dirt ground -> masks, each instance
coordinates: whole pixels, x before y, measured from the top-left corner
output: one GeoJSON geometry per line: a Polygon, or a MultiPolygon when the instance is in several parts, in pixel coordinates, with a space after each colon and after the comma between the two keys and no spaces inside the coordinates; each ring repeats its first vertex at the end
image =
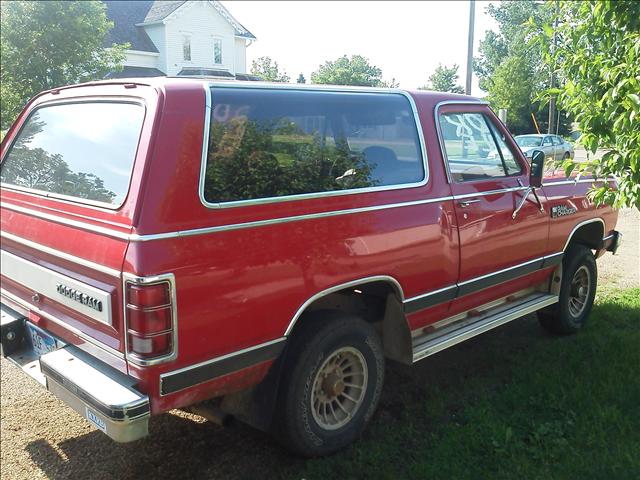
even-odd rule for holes
{"type": "Polygon", "coordinates": [[[616,229],[622,233],[623,237],[622,245],[616,255],[606,254],[598,263],[598,280],[602,291],[605,290],[636,287],[640,286],[640,212],[636,209],[624,209],[619,212],[618,222],[616,229]]]}
{"type": "MultiPolygon", "coordinates": [[[[0,476],[4,479],[72,479],[185,478],[237,479],[278,478],[305,461],[291,456],[266,435],[239,424],[224,429],[178,411],[152,419],[150,426],[150,436],[137,442],[121,445],[113,442],[8,362],[1,359],[0,476]]],[[[424,385],[444,390],[452,378],[465,378],[492,367],[490,351],[494,348],[521,349],[533,348],[536,340],[544,335],[532,315],[524,319],[506,325],[441,353],[412,367],[390,364],[381,404],[373,422],[396,416],[402,409],[402,397],[424,385]]],[[[640,286],[640,213],[636,210],[620,211],[618,229],[624,234],[624,243],[615,257],[607,253],[598,263],[601,290],[640,286]]]]}

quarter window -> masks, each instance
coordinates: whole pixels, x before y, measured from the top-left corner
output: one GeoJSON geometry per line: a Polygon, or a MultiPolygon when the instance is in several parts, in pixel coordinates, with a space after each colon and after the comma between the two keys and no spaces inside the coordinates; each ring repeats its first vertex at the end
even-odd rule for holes
{"type": "Polygon", "coordinates": [[[521,169],[497,128],[482,113],[448,113],[440,116],[440,123],[449,170],[453,181],[461,182],[513,175],[519,173],[521,169]]]}
{"type": "Polygon", "coordinates": [[[425,173],[418,133],[411,106],[407,98],[397,94],[331,92],[259,89],[213,88],[212,93],[213,103],[209,144],[204,186],[204,196],[207,202],[216,203],[351,190],[417,183],[425,179],[425,173]]]}
{"type": "Polygon", "coordinates": [[[214,39],[214,63],[217,64],[222,64],[222,40],[220,39],[214,39]]]}

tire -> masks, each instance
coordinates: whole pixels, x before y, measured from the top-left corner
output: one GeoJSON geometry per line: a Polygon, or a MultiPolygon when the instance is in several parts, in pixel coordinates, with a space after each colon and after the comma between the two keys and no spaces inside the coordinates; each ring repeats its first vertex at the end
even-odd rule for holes
{"type": "Polygon", "coordinates": [[[563,160],[566,160],[570,158],[570,152],[565,152],[565,154],[563,156],[563,160]]]}
{"type": "Polygon", "coordinates": [[[317,312],[303,320],[302,330],[293,336],[286,359],[278,400],[274,432],[282,444],[291,451],[305,457],[321,456],[333,453],[353,442],[360,435],[371,418],[378,404],[384,380],[384,358],[381,342],[373,327],[358,317],[330,312],[317,312]]]}
{"type": "Polygon", "coordinates": [[[549,308],[538,312],[539,321],[543,327],[551,333],[565,335],[575,333],[585,325],[592,307],[597,286],[597,268],[594,256],[589,248],[578,244],[570,245],[563,260],[563,272],[558,303],[549,308]]]}

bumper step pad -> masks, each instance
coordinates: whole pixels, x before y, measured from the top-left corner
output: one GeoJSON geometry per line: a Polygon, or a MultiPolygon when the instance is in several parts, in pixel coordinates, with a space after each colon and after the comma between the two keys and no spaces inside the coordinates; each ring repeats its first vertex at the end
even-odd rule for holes
{"type": "Polygon", "coordinates": [[[64,402],[117,442],[130,442],[148,435],[148,424],[150,416],[150,405],[149,398],[135,389],[135,379],[88,355],[72,345],[66,345],[56,338],[56,350],[40,355],[36,353],[28,340],[27,330],[27,318],[2,304],[1,332],[2,354],[64,402]]]}

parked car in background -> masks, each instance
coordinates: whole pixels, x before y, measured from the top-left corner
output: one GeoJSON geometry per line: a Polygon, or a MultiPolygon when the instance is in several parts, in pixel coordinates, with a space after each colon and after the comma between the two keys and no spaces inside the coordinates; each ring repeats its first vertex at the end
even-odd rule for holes
{"type": "Polygon", "coordinates": [[[574,151],[573,146],[562,138],[556,135],[536,134],[528,134],[526,135],[520,135],[515,137],[516,142],[527,158],[530,159],[534,150],[540,150],[544,152],[547,159],[557,160],[561,160],[570,158],[574,158],[574,151]]]}

